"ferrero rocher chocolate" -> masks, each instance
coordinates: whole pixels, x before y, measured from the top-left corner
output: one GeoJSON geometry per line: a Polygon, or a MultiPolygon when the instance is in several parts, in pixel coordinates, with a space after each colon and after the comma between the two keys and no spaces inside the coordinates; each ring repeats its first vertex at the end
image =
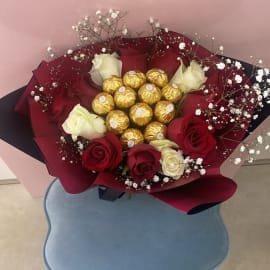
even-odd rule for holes
{"type": "Polygon", "coordinates": [[[123,111],[119,110],[113,110],[109,112],[106,118],[106,125],[107,129],[115,134],[121,134],[128,128],[129,124],[129,119],[128,117],[123,111]]]}
{"type": "Polygon", "coordinates": [[[92,108],[95,113],[99,115],[105,114],[109,112],[114,109],[114,102],[113,97],[109,94],[105,92],[102,92],[96,96],[92,102],[92,108]]]}
{"type": "Polygon", "coordinates": [[[168,84],[162,88],[162,92],[161,90],[162,95],[165,99],[174,103],[179,102],[177,101],[181,100],[182,96],[183,95],[181,90],[177,85],[173,83],[174,84],[168,84]]]}
{"type": "Polygon", "coordinates": [[[156,118],[159,122],[167,124],[168,123],[174,118],[175,114],[175,108],[173,103],[168,101],[166,101],[162,100],[164,101],[159,101],[156,105],[154,110],[154,114],[156,118]]]}
{"type": "Polygon", "coordinates": [[[166,136],[166,132],[167,128],[166,125],[161,123],[157,121],[156,121],[149,123],[146,127],[144,133],[144,137],[147,142],[149,142],[153,140],[164,139],[166,136]]]}
{"type": "Polygon", "coordinates": [[[121,78],[117,76],[113,76],[109,78],[104,80],[102,85],[103,91],[107,92],[107,93],[111,94],[115,93],[115,91],[119,89],[123,84],[122,78],[121,78]]]}
{"type": "Polygon", "coordinates": [[[129,71],[125,73],[123,77],[123,81],[124,85],[132,88],[136,89],[143,85],[146,81],[146,79],[145,74],[139,71],[129,71]]]}
{"type": "Polygon", "coordinates": [[[150,122],[153,116],[153,112],[151,107],[145,103],[137,103],[131,107],[129,114],[130,118],[136,125],[140,126],[144,126],[150,122]]]}
{"type": "Polygon", "coordinates": [[[114,97],[114,101],[116,106],[120,108],[128,108],[135,104],[136,98],[136,92],[131,88],[126,86],[122,86],[115,92],[114,97]]]}
{"type": "Polygon", "coordinates": [[[166,71],[160,70],[162,69],[153,68],[146,73],[146,77],[148,81],[160,87],[164,87],[168,82],[168,75],[164,72],[166,71]]]}
{"type": "Polygon", "coordinates": [[[140,130],[133,128],[127,128],[129,129],[125,130],[123,134],[122,134],[120,139],[122,144],[123,144],[125,148],[130,148],[137,144],[142,144],[144,141],[144,137],[140,130]]]}
{"type": "Polygon", "coordinates": [[[160,100],[161,96],[161,92],[159,88],[153,84],[149,83],[147,83],[140,87],[139,92],[138,90],[138,95],[141,101],[146,103],[150,105],[154,104],[160,100]]]}

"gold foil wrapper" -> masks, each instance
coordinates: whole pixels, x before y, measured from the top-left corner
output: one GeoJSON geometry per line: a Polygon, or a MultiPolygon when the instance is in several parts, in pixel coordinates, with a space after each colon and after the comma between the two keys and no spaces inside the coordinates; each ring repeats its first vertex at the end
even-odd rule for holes
{"type": "Polygon", "coordinates": [[[156,105],[154,110],[154,114],[157,120],[162,123],[166,124],[173,120],[175,115],[175,107],[173,103],[168,101],[166,101],[162,100],[164,101],[159,101],[156,105]]]}
{"type": "Polygon", "coordinates": [[[113,133],[118,135],[123,133],[129,126],[129,119],[128,117],[123,111],[119,110],[114,110],[110,112],[109,112],[106,118],[106,126],[108,130],[109,131],[113,132],[113,133]]]}
{"type": "Polygon", "coordinates": [[[160,87],[164,87],[168,82],[168,75],[164,72],[166,71],[160,70],[162,69],[153,68],[146,73],[146,77],[148,81],[160,87]]]}
{"type": "Polygon", "coordinates": [[[114,109],[114,101],[113,97],[109,94],[105,92],[102,92],[96,96],[92,102],[92,108],[95,113],[99,115],[107,114],[109,112],[114,109]]]}
{"type": "Polygon", "coordinates": [[[136,100],[136,93],[132,88],[124,86],[122,86],[115,92],[114,97],[114,101],[116,106],[120,108],[128,108],[135,104],[136,100]]]}
{"type": "Polygon", "coordinates": [[[144,141],[144,137],[141,131],[137,129],[133,128],[128,128],[128,129],[124,131],[124,132],[121,136],[120,140],[124,147],[127,148],[131,148],[135,145],[138,144],[142,144],[144,141]]]}
{"type": "Polygon", "coordinates": [[[142,86],[146,81],[146,79],[145,74],[139,71],[129,71],[125,73],[123,77],[123,81],[124,85],[132,88],[136,89],[142,86]]]}
{"type": "Polygon", "coordinates": [[[129,114],[130,118],[136,125],[140,126],[144,126],[147,124],[151,121],[153,116],[153,112],[151,107],[145,103],[137,103],[131,107],[129,114]]]}
{"type": "Polygon", "coordinates": [[[159,88],[153,84],[147,83],[140,87],[139,92],[138,90],[138,95],[141,101],[146,103],[150,105],[152,105],[158,102],[161,98],[161,92],[159,88]]]}
{"type": "Polygon", "coordinates": [[[154,121],[150,123],[146,126],[144,133],[144,137],[147,142],[149,142],[153,140],[165,139],[166,135],[167,128],[166,125],[161,123],[157,121],[154,121]]]}
{"type": "Polygon", "coordinates": [[[102,85],[103,91],[104,91],[110,94],[114,94],[123,84],[122,78],[121,78],[117,76],[113,76],[109,78],[104,80],[102,85]]]}
{"type": "Polygon", "coordinates": [[[166,84],[168,85],[164,86],[161,92],[163,97],[167,100],[171,102],[176,103],[182,99],[183,94],[180,88],[175,84],[166,84]]]}

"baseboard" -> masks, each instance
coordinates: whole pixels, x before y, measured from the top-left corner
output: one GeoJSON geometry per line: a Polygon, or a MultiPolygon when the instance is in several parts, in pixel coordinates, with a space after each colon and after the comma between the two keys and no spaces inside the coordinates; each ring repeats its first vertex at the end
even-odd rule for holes
{"type": "Polygon", "coordinates": [[[21,183],[16,179],[15,178],[13,179],[0,179],[0,185],[17,184],[21,183]]]}
{"type": "Polygon", "coordinates": [[[270,159],[258,159],[260,160],[255,160],[251,163],[250,163],[246,161],[243,165],[244,166],[249,166],[264,165],[270,165],[270,159]]]}

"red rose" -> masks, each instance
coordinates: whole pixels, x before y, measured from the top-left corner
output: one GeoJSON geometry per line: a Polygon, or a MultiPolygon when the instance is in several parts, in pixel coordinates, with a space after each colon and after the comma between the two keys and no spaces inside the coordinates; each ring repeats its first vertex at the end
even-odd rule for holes
{"type": "Polygon", "coordinates": [[[76,104],[79,103],[79,99],[74,96],[69,95],[69,93],[68,89],[63,88],[59,88],[61,89],[58,89],[54,96],[53,103],[50,105],[49,110],[51,118],[51,120],[58,123],[58,124],[60,128],[62,124],[66,119],[69,113],[76,104]]]}
{"type": "Polygon", "coordinates": [[[149,179],[153,177],[160,167],[160,163],[161,153],[154,148],[153,146],[146,144],[140,144],[133,147],[133,148],[128,151],[128,157],[127,164],[130,171],[130,175],[135,181],[139,183],[146,179],[149,179]]]}
{"type": "Polygon", "coordinates": [[[91,170],[98,171],[111,170],[117,167],[122,160],[122,146],[120,142],[116,136],[112,133],[107,132],[103,138],[98,138],[91,140],[90,144],[84,152],[82,156],[82,164],[86,169],[91,170]]]}
{"type": "Polygon", "coordinates": [[[186,115],[188,116],[178,118],[174,120],[169,124],[168,129],[168,138],[178,144],[180,148],[184,153],[192,158],[199,158],[199,157],[204,159],[204,163],[208,163],[213,160],[216,149],[216,141],[213,136],[212,132],[210,132],[208,128],[208,124],[200,118],[196,116],[192,115],[186,115]]]}

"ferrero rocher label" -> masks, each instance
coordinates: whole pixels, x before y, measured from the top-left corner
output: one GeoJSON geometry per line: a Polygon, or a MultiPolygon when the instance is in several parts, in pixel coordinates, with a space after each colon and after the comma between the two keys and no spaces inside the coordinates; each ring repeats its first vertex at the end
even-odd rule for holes
{"type": "Polygon", "coordinates": [[[161,123],[157,121],[154,121],[150,123],[146,126],[144,133],[144,137],[147,142],[154,140],[164,139],[166,136],[166,132],[167,128],[166,125],[161,123]]]}
{"type": "Polygon", "coordinates": [[[142,86],[146,81],[146,79],[145,74],[139,71],[129,71],[125,73],[123,77],[123,81],[124,85],[132,88],[136,89],[142,86]]]}
{"type": "Polygon", "coordinates": [[[156,105],[154,110],[154,114],[156,118],[159,122],[167,124],[168,123],[173,120],[173,119],[175,115],[175,108],[173,103],[168,101],[162,100],[164,101],[159,101],[156,105]]]}
{"type": "Polygon", "coordinates": [[[161,92],[163,97],[167,100],[171,102],[176,103],[181,100],[181,99],[183,95],[181,90],[177,85],[173,83],[174,84],[167,84],[167,85],[163,87],[161,92]]]}
{"type": "Polygon", "coordinates": [[[95,113],[99,115],[107,114],[109,112],[114,109],[114,101],[113,97],[109,94],[105,92],[102,92],[96,96],[92,102],[92,108],[95,113]]]}
{"type": "Polygon", "coordinates": [[[166,71],[160,70],[162,69],[153,68],[146,73],[146,77],[148,81],[160,87],[164,87],[168,82],[168,75],[164,72],[166,71]]]}
{"type": "Polygon", "coordinates": [[[117,107],[122,108],[128,108],[135,104],[136,100],[136,92],[131,88],[126,86],[122,86],[115,92],[114,96],[114,100],[117,107]]]}
{"type": "Polygon", "coordinates": [[[123,144],[125,148],[130,148],[137,144],[142,144],[144,141],[144,137],[140,130],[133,128],[128,128],[128,129],[124,131],[124,132],[121,136],[120,140],[122,144],[123,144]]]}
{"type": "Polygon", "coordinates": [[[161,92],[159,88],[153,84],[149,83],[147,83],[143,85],[139,88],[138,95],[141,101],[146,103],[150,105],[154,104],[160,100],[161,96],[161,92]]]}
{"type": "Polygon", "coordinates": [[[130,118],[136,125],[140,126],[144,126],[147,124],[151,121],[153,116],[153,112],[151,107],[145,103],[137,103],[131,107],[129,114],[130,118]]]}
{"type": "Polygon", "coordinates": [[[121,134],[128,128],[129,124],[129,120],[128,116],[122,111],[120,110],[113,110],[109,112],[106,118],[106,125],[107,129],[115,134],[121,134]]]}
{"type": "Polygon", "coordinates": [[[113,76],[109,78],[104,80],[102,85],[103,91],[107,92],[107,93],[111,94],[115,93],[115,91],[119,89],[123,84],[122,78],[121,78],[117,76],[113,76]]]}

